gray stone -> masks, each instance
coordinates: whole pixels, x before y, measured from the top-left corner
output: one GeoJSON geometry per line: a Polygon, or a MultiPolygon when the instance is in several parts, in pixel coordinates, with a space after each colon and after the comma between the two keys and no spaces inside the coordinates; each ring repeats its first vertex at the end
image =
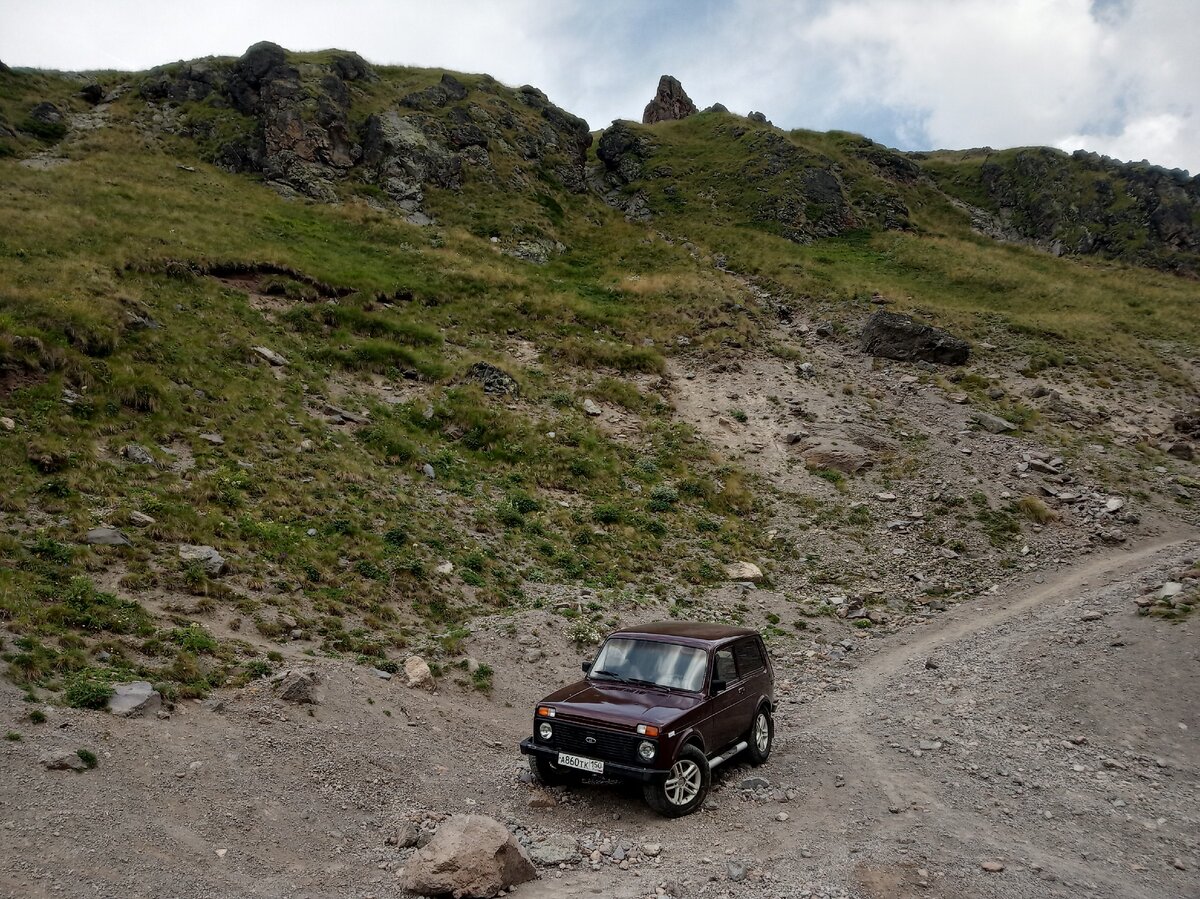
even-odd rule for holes
{"type": "Polygon", "coordinates": [[[432,840],[409,859],[399,883],[400,888],[422,895],[451,895],[459,899],[487,899],[537,877],[536,869],[529,856],[503,824],[489,817],[480,815],[453,815],[441,824],[432,840]]]}
{"type": "Polygon", "coordinates": [[[75,751],[65,749],[47,750],[40,756],[39,763],[48,770],[64,770],[83,771],[87,769],[87,765],[75,751]]]}
{"type": "Polygon", "coordinates": [[[270,365],[278,367],[285,366],[287,363],[286,359],[277,353],[266,347],[260,346],[256,346],[252,348],[254,352],[269,363],[270,365]]]}
{"type": "Polygon", "coordinates": [[[1157,590],[1156,598],[1161,599],[1168,599],[1183,593],[1183,585],[1179,582],[1166,582],[1157,590]]]}
{"type": "Polygon", "coordinates": [[[915,321],[909,316],[880,309],[871,315],[864,326],[860,338],[862,351],[874,356],[904,361],[923,361],[951,365],[961,365],[967,361],[970,353],[970,346],[966,342],[932,326],[915,321]]]}
{"type": "Polygon", "coordinates": [[[582,407],[584,412],[589,416],[596,417],[602,415],[602,409],[594,401],[587,397],[583,402],[582,407]]]}
{"type": "Polygon", "coordinates": [[[436,686],[435,681],[428,663],[419,656],[414,655],[407,658],[404,667],[407,686],[416,689],[434,690],[436,686]]]}
{"type": "Polygon", "coordinates": [[[423,473],[427,479],[432,480],[436,479],[436,473],[433,467],[430,463],[425,463],[422,468],[423,473]]]}
{"type": "Polygon", "coordinates": [[[413,821],[404,821],[398,826],[394,841],[399,848],[411,848],[417,846],[420,838],[420,829],[413,821]]]}
{"type": "Polygon", "coordinates": [[[130,523],[136,526],[143,527],[151,525],[156,523],[156,519],[149,515],[140,511],[134,510],[129,513],[129,519],[130,523]]]}
{"type": "Polygon", "coordinates": [[[564,833],[555,833],[530,848],[529,855],[534,863],[541,866],[554,866],[573,863],[579,861],[581,857],[576,839],[564,833]]]}
{"type": "Polygon", "coordinates": [[[744,561],[739,561],[725,565],[725,572],[728,579],[736,581],[748,581],[755,582],[761,580],[763,576],[761,569],[753,563],[744,561]]]}
{"type": "Polygon", "coordinates": [[[754,791],[762,789],[769,789],[771,785],[768,779],[758,776],[753,776],[742,780],[739,784],[739,789],[744,790],[750,790],[754,791]]]}
{"type": "Polygon", "coordinates": [[[12,431],[15,429],[16,425],[15,421],[11,418],[7,417],[0,417],[0,429],[7,431],[12,431]]]}
{"type": "Polygon", "coordinates": [[[317,676],[313,671],[290,670],[282,673],[276,677],[275,685],[280,698],[286,701],[301,704],[317,704],[316,692],[317,676]]]}
{"type": "Polygon", "coordinates": [[[109,698],[107,707],[109,712],[120,717],[137,717],[157,713],[161,707],[161,695],[145,680],[112,685],[115,693],[109,698]]]}
{"type": "Polygon", "coordinates": [[[998,416],[993,415],[989,413],[980,411],[974,411],[971,416],[972,420],[984,430],[994,434],[999,434],[1011,431],[1017,430],[1018,426],[998,416]]]}
{"type": "Polygon", "coordinates": [[[221,435],[215,433],[202,433],[197,436],[202,440],[216,446],[224,445],[225,441],[221,435]]]}
{"type": "Polygon", "coordinates": [[[178,550],[179,558],[186,563],[200,563],[207,575],[217,577],[224,573],[226,569],[226,560],[213,547],[205,545],[195,545],[181,544],[178,550]]]}
{"type": "Polygon", "coordinates": [[[747,873],[747,867],[745,863],[731,860],[726,863],[726,870],[728,879],[733,882],[740,882],[746,879],[747,873]]]}
{"type": "Polygon", "coordinates": [[[126,459],[134,464],[147,465],[153,465],[155,461],[154,458],[147,448],[135,443],[125,445],[121,451],[121,455],[126,459]]]}
{"type": "Polygon", "coordinates": [[[118,529],[107,527],[97,527],[88,531],[85,537],[85,542],[90,545],[123,546],[130,546],[130,542],[118,529]]]}

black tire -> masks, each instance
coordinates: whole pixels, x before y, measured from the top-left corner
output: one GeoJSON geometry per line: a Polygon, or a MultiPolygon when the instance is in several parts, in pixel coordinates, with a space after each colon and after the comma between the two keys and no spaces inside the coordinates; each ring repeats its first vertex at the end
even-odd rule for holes
{"type": "Polygon", "coordinates": [[[529,759],[531,771],[536,782],[548,787],[562,786],[576,783],[580,780],[580,776],[574,772],[560,766],[550,759],[540,754],[532,754],[529,759]]]}
{"type": "Polygon", "coordinates": [[[764,764],[769,758],[773,742],[773,719],[768,706],[764,704],[755,712],[755,717],[745,738],[748,744],[746,755],[747,759],[752,765],[757,766],[764,764]]]}
{"type": "Polygon", "coordinates": [[[647,803],[653,810],[664,817],[675,818],[691,814],[703,805],[711,784],[711,773],[707,758],[701,750],[692,744],[681,749],[667,777],[644,784],[644,796],[647,803]]]}

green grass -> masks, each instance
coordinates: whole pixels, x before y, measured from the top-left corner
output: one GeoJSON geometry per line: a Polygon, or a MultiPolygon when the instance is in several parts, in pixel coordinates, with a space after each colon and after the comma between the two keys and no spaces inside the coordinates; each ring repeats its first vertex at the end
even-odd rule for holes
{"type": "MultiPolygon", "coordinates": [[[[437,226],[421,229],[378,207],[379,188],[346,180],[337,205],[285,200],[258,180],[211,165],[222,144],[254,124],[216,102],[183,103],[176,112],[195,137],[144,134],[145,102],[131,91],[113,105],[111,126],[69,137],[58,147],[68,164],[43,172],[18,163],[46,146],[38,135],[20,132],[0,157],[0,409],[18,428],[0,432],[2,657],[12,681],[53,691],[67,704],[101,709],[114,682],[147,678],[177,699],[267,675],[285,656],[265,646],[301,629],[321,651],[388,666],[405,648],[468,623],[473,616],[522,606],[526,583],[575,581],[599,587],[687,590],[722,580],[721,563],[767,552],[759,488],[673,418],[662,376],[676,353],[719,358],[762,345],[771,315],[740,282],[713,269],[715,253],[798,308],[815,301],[840,331],[865,312],[876,290],[1037,368],[1103,366],[1107,376],[1183,381],[1168,348],[1200,344],[1192,284],[1162,273],[1060,259],[982,239],[930,184],[896,184],[883,173],[898,157],[854,134],[775,133],[731,116],[705,116],[657,127],[646,189],[657,218],[649,225],[628,221],[594,194],[563,188],[561,147],[534,164],[513,147],[544,121],[516,92],[479,75],[461,77],[507,138],[490,146],[491,171],[467,167],[461,189],[426,191],[437,226]],[[860,226],[806,245],[786,239],[787,228],[759,213],[791,202],[796,180],[838,163],[860,226]],[[481,359],[501,366],[520,383],[520,397],[488,396],[465,375],[481,359]],[[178,560],[179,543],[212,544],[228,559],[233,573],[218,579],[178,560]],[[587,396],[628,416],[640,439],[615,440],[579,408],[587,396]],[[882,232],[872,202],[881,195],[908,204],[911,230],[882,232]],[[531,238],[563,245],[544,265],[531,265],[499,252],[531,238]],[[85,547],[80,537],[103,520],[124,529],[131,547],[85,547]],[[134,467],[119,456],[129,442],[149,447],[156,464],[134,467]],[[365,415],[366,424],[329,425],[329,405],[365,415]],[[262,345],[288,362],[276,370],[255,354],[262,345]],[[762,154],[775,152],[786,165],[772,173],[762,154]],[[449,559],[453,575],[433,573],[449,559]]],[[[0,75],[0,120],[20,123],[42,98],[79,113],[78,83],[49,75],[0,75]]],[[[353,86],[355,121],[437,81],[441,71],[383,67],[378,81],[353,86]]],[[[979,509],[980,526],[1002,543],[1021,527],[1013,511],[979,509]]],[[[820,226],[831,212],[806,194],[802,217],[820,226]]],[[[1032,412],[1006,403],[996,411],[1022,424],[1037,424],[1032,412]]],[[[840,472],[814,472],[840,489],[850,489],[840,472]]],[[[856,528],[871,524],[865,509],[846,516],[856,528]]],[[[462,644],[439,647],[448,665],[462,644]]],[[[452,107],[428,114],[450,125],[452,107]]]]}

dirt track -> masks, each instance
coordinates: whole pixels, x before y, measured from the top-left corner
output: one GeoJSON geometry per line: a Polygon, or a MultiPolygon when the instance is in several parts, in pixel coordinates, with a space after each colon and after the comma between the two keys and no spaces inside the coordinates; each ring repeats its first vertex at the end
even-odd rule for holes
{"type": "Polygon", "coordinates": [[[783,701],[774,756],[761,773],[773,788],[755,795],[738,787],[752,770],[733,764],[719,775],[710,810],[673,823],[657,819],[626,789],[597,783],[560,795],[553,809],[532,810],[515,744],[528,728],[528,707],[548,687],[574,675],[579,657],[550,616],[521,623],[538,631],[550,655],[542,669],[514,664],[512,639],[499,627],[479,633],[472,649],[498,669],[497,690],[491,701],[444,686],[439,695],[418,694],[343,663],[321,661],[322,701],[311,716],[255,687],[224,696],[222,706],[182,704],[169,721],[124,719],[55,709],[43,726],[20,721],[27,708],[12,687],[3,688],[0,713],[25,738],[0,749],[1,896],[209,897],[393,896],[402,855],[386,841],[397,819],[477,809],[522,826],[535,840],[555,832],[630,844],[661,843],[662,856],[638,858],[627,872],[609,863],[546,870],[542,880],[514,892],[520,897],[646,896],[665,883],[687,896],[1032,896],[1173,897],[1200,895],[1200,752],[1195,697],[1200,680],[1194,622],[1175,626],[1133,615],[1131,597],[1196,555],[1197,543],[1175,538],[1098,556],[1032,584],[958,606],[924,626],[863,644],[839,664],[816,666],[789,656],[777,658],[783,701]],[[42,771],[36,759],[47,747],[95,747],[101,767],[85,774],[42,771]],[[744,881],[729,880],[730,863],[747,869],[744,881]],[[984,861],[1004,864],[999,874],[980,869],[984,861]],[[771,792],[795,788],[792,802],[771,792]]]}

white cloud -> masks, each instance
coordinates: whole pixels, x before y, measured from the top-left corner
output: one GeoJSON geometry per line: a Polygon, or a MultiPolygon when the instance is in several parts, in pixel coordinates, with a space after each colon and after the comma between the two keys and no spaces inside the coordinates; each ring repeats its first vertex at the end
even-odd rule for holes
{"type": "Polygon", "coordinates": [[[1072,134],[1056,142],[1056,146],[1067,151],[1083,148],[1127,161],[1147,160],[1169,168],[1188,168],[1189,156],[1194,160],[1197,137],[1194,127],[1178,116],[1170,113],[1139,117],[1126,122],[1120,132],[1115,134],[1072,134]]]}
{"type": "Polygon", "coordinates": [[[373,61],[487,72],[510,84],[532,83],[598,128],[617,117],[638,118],[662,72],[677,75],[700,106],[720,101],[737,111],[761,110],[783,127],[846,128],[908,148],[1028,145],[1081,146],[1114,155],[1200,171],[1200,113],[1190,95],[1200,78],[1193,0],[794,0],[664,0],[651,4],[630,0],[597,4],[588,0],[446,0],[436,3],[387,0],[256,2],[217,0],[185,7],[165,0],[0,0],[0,57],[11,64],[67,68],[143,68],[180,58],[239,53],[256,40],[270,39],[296,50],[336,46],[356,50],[373,61]]]}

